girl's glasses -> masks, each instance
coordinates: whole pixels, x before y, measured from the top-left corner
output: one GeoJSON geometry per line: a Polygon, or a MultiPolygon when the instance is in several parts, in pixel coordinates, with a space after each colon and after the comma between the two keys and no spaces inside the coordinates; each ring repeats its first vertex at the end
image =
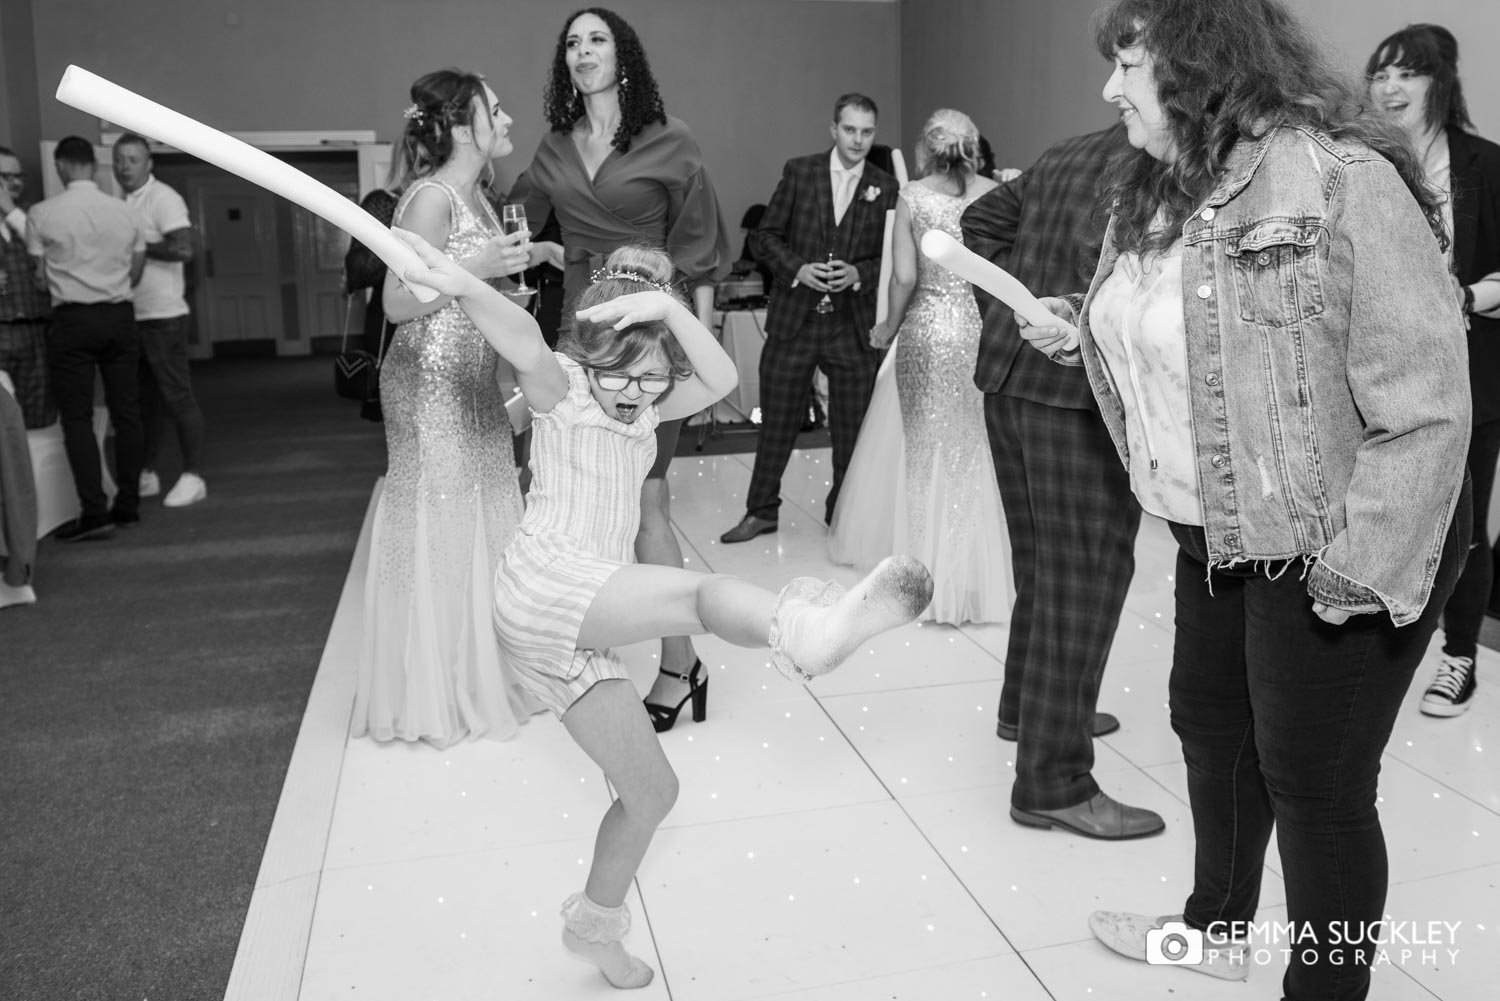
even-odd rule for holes
{"type": "Polygon", "coordinates": [[[621,373],[606,373],[594,371],[594,376],[601,389],[612,392],[622,391],[633,382],[641,393],[657,394],[664,392],[673,384],[670,376],[649,374],[634,377],[621,373]]]}

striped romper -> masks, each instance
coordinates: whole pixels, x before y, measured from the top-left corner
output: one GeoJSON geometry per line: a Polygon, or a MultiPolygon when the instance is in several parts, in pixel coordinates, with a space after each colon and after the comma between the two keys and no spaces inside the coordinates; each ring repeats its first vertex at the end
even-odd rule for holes
{"type": "Polygon", "coordinates": [[[585,369],[559,352],[556,356],[570,383],[567,394],[549,413],[534,413],[531,465],[533,479],[521,525],[505,551],[495,575],[494,624],[506,660],[532,695],[559,717],[594,684],[604,679],[630,677],[623,664],[610,650],[579,650],[576,643],[584,617],[602,585],[621,566],[633,563],[643,481],[655,458],[658,411],[654,405],[643,410],[634,423],[626,424],[607,416],[593,397],[585,369]]]}

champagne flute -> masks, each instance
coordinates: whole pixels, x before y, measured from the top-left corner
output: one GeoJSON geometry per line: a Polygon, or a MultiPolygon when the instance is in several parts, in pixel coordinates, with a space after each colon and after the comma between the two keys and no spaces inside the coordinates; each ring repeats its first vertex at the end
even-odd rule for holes
{"type": "MultiPolygon", "coordinates": [[[[503,233],[507,235],[528,229],[524,205],[520,203],[508,203],[503,206],[501,221],[503,233]]],[[[517,298],[533,294],[536,290],[528,286],[525,281],[524,271],[517,278],[516,288],[508,290],[507,294],[517,298]]]]}

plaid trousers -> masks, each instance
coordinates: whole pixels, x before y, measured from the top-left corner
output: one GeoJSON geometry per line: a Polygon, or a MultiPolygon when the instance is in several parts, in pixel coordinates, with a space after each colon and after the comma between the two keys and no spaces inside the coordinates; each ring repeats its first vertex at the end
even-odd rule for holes
{"type": "Polygon", "coordinates": [[[794,338],[766,340],[759,362],[761,423],[753,472],[747,496],[747,513],[763,518],[776,519],[779,511],[781,480],[807,411],[814,371],[821,367],[829,381],[828,421],[832,442],[833,473],[825,510],[825,521],[830,521],[873,389],[882,355],[866,346],[856,329],[848,308],[823,315],[810,310],[794,338]]]}
{"type": "Polygon", "coordinates": [[[57,420],[57,409],[51,395],[47,361],[46,333],[48,320],[0,321],[0,370],[8,371],[15,388],[15,395],[23,414],[25,428],[31,429],[49,426],[57,420]]]}
{"type": "Polygon", "coordinates": [[[1091,774],[1094,758],[1091,731],[1102,675],[1134,569],[1134,542],[1141,515],[1126,472],[1096,411],[1065,409],[989,392],[985,404],[986,422],[1012,550],[1016,596],[1006,657],[999,718],[1019,728],[1012,806],[1027,810],[1059,809],[1080,803],[1100,792],[1091,774]]]}

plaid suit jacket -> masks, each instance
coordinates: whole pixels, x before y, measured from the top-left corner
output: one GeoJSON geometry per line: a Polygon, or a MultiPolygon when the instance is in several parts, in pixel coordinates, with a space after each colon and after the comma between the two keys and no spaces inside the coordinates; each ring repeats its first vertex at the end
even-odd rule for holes
{"type": "MultiPolygon", "coordinates": [[[[1006,269],[1037,296],[1054,296],[1087,292],[1097,266],[1108,217],[1098,194],[1099,180],[1112,154],[1126,146],[1124,126],[1120,125],[1064,141],[1048,149],[1024,174],[980,197],[963,214],[960,225],[968,248],[1006,269]]],[[[1089,410],[1097,408],[1083,368],[1056,364],[1024,344],[1011,309],[977,288],[975,294],[984,320],[974,382],[980,390],[1061,408],[1089,410]]]]}
{"type": "Polygon", "coordinates": [[[822,294],[802,285],[791,287],[799,269],[810,261],[823,261],[831,248],[840,251],[836,256],[859,269],[860,291],[846,290],[857,331],[864,332],[873,327],[886,211],[895,208],[897,194],[896,178],[866,161],[863,175],[846,215],[848,243],[844,246],[835,221],[829,165],[830,151],[789,159],[758,229],[749,235],[756,257],[770,268],[773,278],[765,330],[770,339],[783,340],[793,338],[822,294]],[[871,187],[879,191],[871,201],[864,196],[871,187]]]}

